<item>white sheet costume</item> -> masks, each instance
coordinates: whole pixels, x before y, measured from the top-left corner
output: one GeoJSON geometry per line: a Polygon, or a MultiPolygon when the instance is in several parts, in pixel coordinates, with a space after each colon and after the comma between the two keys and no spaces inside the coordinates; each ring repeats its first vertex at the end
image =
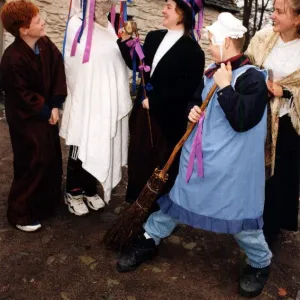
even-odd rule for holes
{"type": "Polygon", "coordinates": [[[88,25],[84,30],[75,55],[71,57],[72,46],[76,33],[82,24],[82,14],[76,6],[71,12],[72,16],[69,20],[67,31],[65,49],[65,62],[68,90],[68,95],[64,109],[60,134],[66,141],[66,145],[73,145],[79,147],[74,155],[82,161],[82,167],[96,178],[103,185],[105,202],[110,201],[111,191],[121,180],[121,167],[125,165],[127,161],[128,135],[128,115],[132,106],[129,90],[129,82],[127,68],[123,60],[116,41],[117,37],[110,22],[106,28],[94,22],[93,27],[91,50],[88,62],[83,63],[83,57],[86,45],[88,25]]]}

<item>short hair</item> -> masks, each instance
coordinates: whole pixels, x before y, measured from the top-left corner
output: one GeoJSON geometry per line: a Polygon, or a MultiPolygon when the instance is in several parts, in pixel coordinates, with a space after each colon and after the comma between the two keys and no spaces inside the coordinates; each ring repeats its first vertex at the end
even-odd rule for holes
{"type": "Polygon", "coordinates": [[[236,50],[241,51],[243,50],[245,43],[246,37],[244,34],[243,37],[235,39],[236,38],[231,38],[232,41],[234,46],[235,46],[236,50]]]}
{"type": "Polygon", "coordinates": [[[16,37],[19,36],[19,28],[29,28],[32,20],[37,14],[38,16],[39,11],[38,7],[30,1],[26,0],[14,0],[4,4],[1,13],[1,19],[4,29],[16,37]]]}

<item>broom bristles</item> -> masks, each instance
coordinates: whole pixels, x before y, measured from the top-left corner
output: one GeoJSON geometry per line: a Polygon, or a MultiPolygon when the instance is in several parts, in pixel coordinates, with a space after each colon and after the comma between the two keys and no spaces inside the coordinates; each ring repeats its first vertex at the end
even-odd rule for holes
{"type": "Polygon", "coordinates": [[[118,251],[124,249],[132,240],[138,233],[143,223],[148,216],[149,211],[153,204],[156,200],[160,191],[162,191],[164,185],[167,179],[162,180],[158,175],[160,171],[156,169],[151,178],[145,186],[142,191],[139,197],[132,206],[125,210],[112,226],[112,227],[108,229],[105,235],[104,234],[103,242],[106,248],[112,250],[116,250],[118,251]]]}
{"type": "MultiPolygon", "coordinates": [[[[148,211],[156,200],[158,196],[163,190],[163,188],[168,178],[167,173],[173,162],[177,154],[193,130],[195,124],[191,124],[184,135],[175,147],[168,161],[162,170],[156,169],[143,189],[136,202],[129,209],[125,211],[110,229],[106,233],[103,241],[106,247],[106,248],[118,250],[129,244],[132,239],[136,236],[142,225],[148,215],[148,211]]],[[[201,111],[204,112],[210,100],[217,88],[217,84],[214,84],[201,106],[201,111]]]]}
{"type": "Polygon", "coordinates": [[[134,207],[134,205],[124,212],[116,222],[106,233],[103,240],[106,248],[112,250],[119,251],[125,248],[137,234],[140,230],[141,226],[148,214],[148,211],[141,209],[138,206],[134,207]]]}

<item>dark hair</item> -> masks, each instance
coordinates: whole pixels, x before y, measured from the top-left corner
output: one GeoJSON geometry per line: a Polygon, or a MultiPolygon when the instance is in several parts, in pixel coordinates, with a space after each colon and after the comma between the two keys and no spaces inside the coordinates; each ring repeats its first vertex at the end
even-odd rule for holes
{"type": "Polygon", "coordinates": [[[184,28],[184,35],[187,36],[193,36],[194,21],[192,8],[189,4],[182,0],[171,0],[174,1],[176,4],[176,11],[181,17],[182,18],[179,24],[183,24],[184,28]]]}
{"type": "Polygon", "coordinates": [[[2,9],[1,14],[1,20],[6,31],[7,31],[16,37],[19,36],[19,28],[29,28],[32,20],[39,12],[39,8],[30,1],[24,0],[19,0],[17,1],[12,1],[5,3],[2,9]]]}

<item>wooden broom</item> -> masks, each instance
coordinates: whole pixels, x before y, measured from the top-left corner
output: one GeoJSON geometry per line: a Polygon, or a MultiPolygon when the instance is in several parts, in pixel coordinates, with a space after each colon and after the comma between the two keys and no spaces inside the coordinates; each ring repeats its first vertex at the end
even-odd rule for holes
{"type": "MultiPolygon", "coordinates": [[[[197,123],[189,123],[187,130],[175,147],[166,164],[162,170],[156,169],[141,192],[137,200],[128,209],[123,211],[121,215],[107,231],[103,239],[103,243],[107,249],[116,250],[120,250],[127,246],[138,233],[147,216],[148,218],[149,211],[163,189],[168,179],[168,175],[167,173],[183,145],[193,130],[197,123]]],[[[200,108],[203,114],[217,88],[217,84],[214,84],[200,108]]]]}

